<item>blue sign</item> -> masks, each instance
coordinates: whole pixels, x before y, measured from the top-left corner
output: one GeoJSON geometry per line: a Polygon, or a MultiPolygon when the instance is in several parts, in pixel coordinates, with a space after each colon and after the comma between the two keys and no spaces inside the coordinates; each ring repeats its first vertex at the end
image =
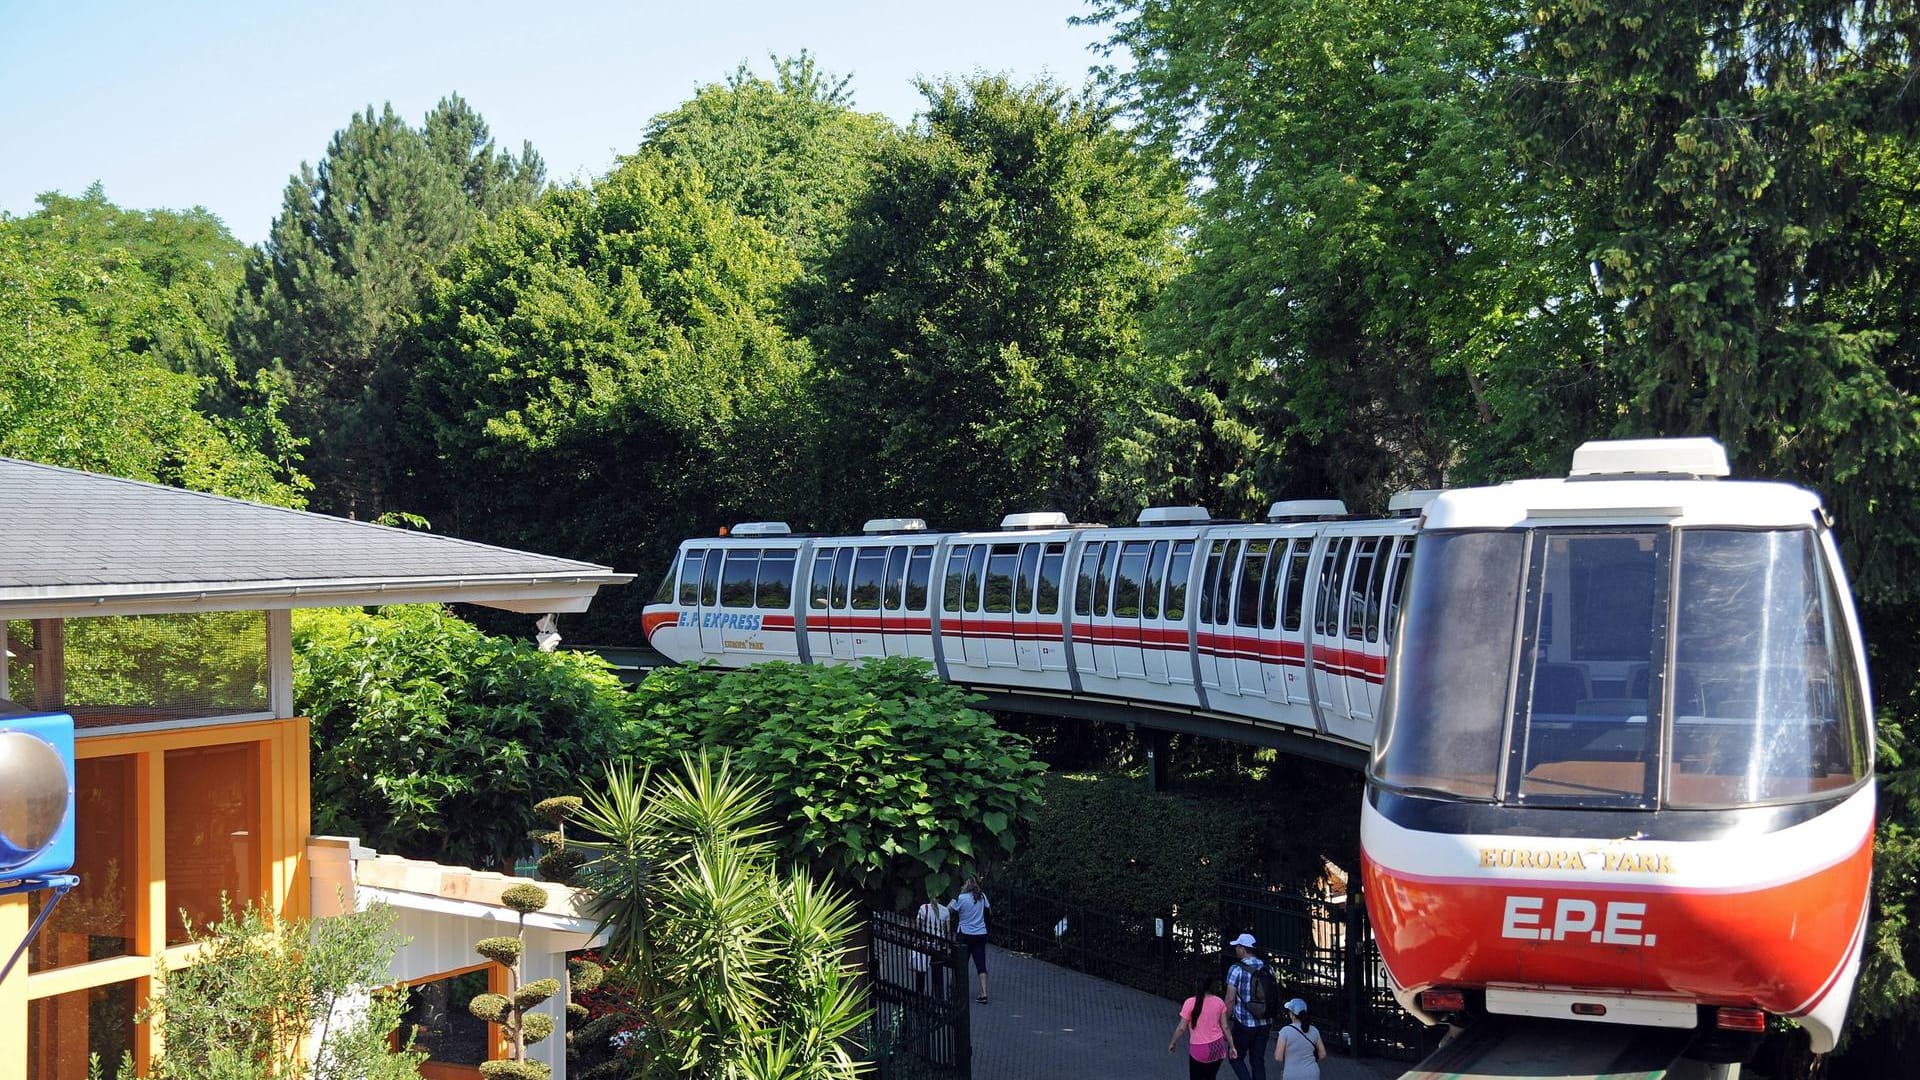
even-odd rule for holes
{"type": "Polygon", "coordinates": [[[60,874],[72,867],[75,856],[74,783],[74,724],[69,714],[0,717],[0,881],[60,874]]]}

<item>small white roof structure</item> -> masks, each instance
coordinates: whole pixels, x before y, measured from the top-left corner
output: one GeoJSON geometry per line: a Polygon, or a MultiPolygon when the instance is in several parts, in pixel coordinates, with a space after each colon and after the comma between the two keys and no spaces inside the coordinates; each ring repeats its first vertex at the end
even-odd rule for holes
{"type": "Polygon", "coordinates": [[[54,618],[207,610],[262,610],[423,602],[464,602],[529,613],[584,611],[599,588],[633,579],[609,567],[13,459],[0,460],[0,618],[54,618]]]}

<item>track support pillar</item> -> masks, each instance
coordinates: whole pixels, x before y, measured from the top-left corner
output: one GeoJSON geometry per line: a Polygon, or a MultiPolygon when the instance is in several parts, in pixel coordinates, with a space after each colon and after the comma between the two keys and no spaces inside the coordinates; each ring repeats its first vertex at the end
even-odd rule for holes
{"type": "Polygon", "coordinates": [[[1144,738],[1149,790],[1157,793],[1169,790],[1170,733],[1164,730],[1146,729],[1139,733],[1144,738]]]}

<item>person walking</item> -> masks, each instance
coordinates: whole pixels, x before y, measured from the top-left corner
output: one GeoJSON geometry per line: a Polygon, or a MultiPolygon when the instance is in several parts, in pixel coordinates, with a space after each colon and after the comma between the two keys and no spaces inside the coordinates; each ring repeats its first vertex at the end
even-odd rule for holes
{"type": "Polygon", "coordinates": [[[1271,1030],[1270,1014],[1276,997],[1274,975],[1266,963],[1256,952],[1256,939],[1249,933],[1242,933],[1231,942],[1236,959],[1228,971],[1225,998],[1231,1020],[1230,1034],[1236,1053],[1229,1060],[1237,1080],[1266,1080],[1266,1046],[1271,1030]]]}
{"type": "Polygon", "coordinates": [[[988,1001],[988,980],[986,946],[988,937],[986,915],[990,902],[980,887],[976,876],[968,875],[960,893],[947,907],[959,917],[957,938],[966,945],[978,980],[977,1002],[985,1005],[988,1001]]]}
{"type": "Polygon", "coordinates": [[[1288,1022],[1280,1028],[1274,1051],[1274,1059],[1281,1065],[1277,1075],[1287,1080],[1320,1080],[1320,1063],[1326,1059],[1327,1052],[1319,1031],[1308,1021],[1308,1005],[1301,997],[1287,1001],[1285,1007],[1289,1014],[1288,1022]]]}
{"type": "Polygon", "coordinates": [[[1179,1012],[1180,1018],[1169,1041],[1168,1051],[1172,1052],[1182,1032],[1189,1035],[1189,1080],[1214,1080],[1222,1060],[1233,1057],[1236,1052],[1225,1030],[1227,1006],[1222,993],[1222,980],[1215,974],[1200,977],[1192,995],[1181,1004],[1179,1012]]]}
{"type": "Polygon", "coordinates": [[[923,937],[923,949],[914,950],[909,961],[915,974],[916,990],[925,993],[930,975],[933,995],[944,999],[946,995],[946,973],[951,950],[950,914],[947,908],[935,900],[929,899],[918,908],[915,919],[915,927],[923,937]],[[938,952],[924,951],[938,944],[948,945],[948,949],[938,952]]]}

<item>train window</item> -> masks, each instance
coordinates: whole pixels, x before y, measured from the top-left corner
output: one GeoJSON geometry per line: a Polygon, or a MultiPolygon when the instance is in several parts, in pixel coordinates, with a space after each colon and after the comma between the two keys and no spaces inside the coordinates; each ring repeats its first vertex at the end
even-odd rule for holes
{"type": "Polygon", "coordinates": [[[1185,621],[1186,613],[1185,605],[1191,567],[1194,542],[1190,540],[1182,540],[1174,543],[1166,577],[1165,598],[1162,609],[1163,618],[1171,622],[1185,621]]]}
{"type": "Polygon", "coordinates": [[[710,607],[716,606],[719,602],[720,580],[723,559],[721,549],[710,549],[706,558],[701,580],[700,601],[701,606],[710,607]]]}
{"type": "Polygon", "coordinates": [[[913,548],[907,571],[904,594],[904,608],[910,611],[926,611],[928,607],[930,578],[934,549],[926,545],[913,548]]]}
{"type": "Polygon", "coordinates": [[[676,598],[676,585],[679,568],[678,564],[679,560],[677,556],[675,561],[671,563],[652,596],[648,604],[656,605],[673,603],[676,598]]]}
{"type": "Polygon", "coordinates": [[[1036,612],[1040,614],[1056,614],[1059,609],[1059,594],[1064,561],[1065,544],[1049,542],[1045,547],[1040,566],[1036,595],[1036,612]]]}
{"type": "Polygon", "coordinates": [[[1077,577],[1074,605],[1075,614],[1084,616],[1092,613],[1093,596],[1101,546],[1093,542],[1084,547],[1077,577]]]}
{"type": "Polygon", "coordinates": [[[1387,639],[1390,645],[1396,636],[1400,612],[1411,569],[1415,540],[1410,537],[1399,541],[1385,614],[1387,639]]]}
{"type": "Polygon", "coordinates": [[[685,555],[680,570],[679,603],[684,606],[692,606],[698,604],[700,582],[705,554],[704,550],[690,550],[685,555]]]}
{"type": "Polygon", "coordinates": [[[1276,538],[1270,556],[1270,563],[1261,604],[1261,628],[1271,630],[1276,627],[1282,603],[1281,591],[1285,576],[1286,556],[1288,541],[1276,538]]]}
{"type": "Polygon", "coordinates": [[[965,567],[969,556],[970,546],[960,545],[949,550],[943,595],[943,611],[960,612],[964,588],[965,567]]]}
{"type": "Polygon", "coordinates": [[[829,603],[834,566],[833,549],[817,549],[813,557],[809,607],[816,610],[827,610],[829,603]]]}
{"type": "Polygon", "coordinates": [[[1214,622],[1215,601],[1227,540],[1213,540],[1200,585],[1201,592],[1198,619],[1201,624],[1210,624],[1214,622]]]}
{"type": "MultiPolygon", "coordinates": [[[[1595,531],[1544,530],[1537,548],[1538,599],[1530,598],[1537,646],[1523,661],[1518,683],[1524,708],[1516,735],[1525,751],[1517,791],[1522,799],[1652,803],[1658,740],[1657,715],[1645,687],[1637,700],[1594,697],[1587,665],[1567,658],[1580,655],[1580,640],[1594,634],[1623,639],[1622,628],[1590,626],[1580,616],[1579,592],[1636,589],[1642,593],[1635,601],[1649,616],[1630,631],[1637,634],[1636,660],[1650,664],[1660,647],[1651,613],[1660,609],[1667,530],[1595,531]]],[[[1675,701],[1675,711],[1698,714],[1698,706],[1675,701]]]]}
{"type": "Polygon", "coordinates": [[[1131,541],[1123,544],[1115,572],[1112,615],[1117,618],[1135,619],[1140,617],[1143,583],[1151,544],[1144,541],[1131,541]]]}
{"type": "Polygon", "coordinates": [[[1285,594],[1285,615],[1282,625],[1283,630],[1289,633],[1296,633],[1301,631],[1311,558],[1312,540],[1303,538],[1294,542],[1288,564],[1285,594]]]}
{"type": "Polygon", "coordinates": [[[982,586],[989,549],[987,545],[974,545],[970,551],[964,588],[963,605],[966,612],[972,613],[980,610],[982,586]]]}
{"type": "Polygon", "coordinates": [[[1033,608],[1033,599],[1041,548],[1040,544],[1027,544],[1022,547],[1019,564],[1019,571],[1014,591],[1015,612],[1022,614],[1032,613],[1033,608]]]}
{"type": "Polygon", "coordinates": [[[1864,776],[1869,762],[1865,717],[1846,620],[1812,531],[1740,531],[1689,529],[1680,531],[1676,601],[1670,794],[1672,804],[1694,807],[1736,806],[1831,793],[1848,788],[1864,776]]]}
{"type": "Polygon", "coordinates": [[[1108,542],[1100,545],[1101,557],[1094,583],[1094,599],[1093,614],[1098,617],[1107,616],[1109,612],[1112,577],[1116,554],[1120,545],[1116,543],[1108,542]]]}
{"type": "Polygon", "coordinates": [[[1367,590],[1373,579],[1374,567],[1383,561],[1378,558],[1381,538],[1360,538],[1356,540],[1356,551],[1348,569],[1344,593],[1344,627],[1346,637],[1359,641],[1364,637],[1368,597],[1367,590]]]}
{"type": "Polygon", "coordinates": [[[1338,634],[1340,618],[1339,603],[1339,585],[1343,578],[1352,544],[1351,536],[1329,541],[1316,593],[1315,634],[1331,636],[1338,634]]]}
{"type": "Polygon", "coordinates": [[[1382,613],[1386,603],[1387,577],[1393,566],[1392,541],[1383,537],[1379,542],[1373,572],[1368,587],[1365,614],[1365,641],[1373,643],[1380,641],[1382,613]]]}
{"type": "Polygon", "coordinates": [[[1516,627],[1526,563],[1526,535],[1517,531],[1493,532],[1440,532],[1423,539],[1410,589],[1403,639],[1393,653],[1371,774],[1390,787],[1488,801],[1494,800],[1509,715],[1508,691],[1516,644],[1516,627]]]}
{"type": "Polygon", "coordinates": [[[882,605],[885,610],[894,611],[900,610],[902,605],[904,579],[909,550],[906,546],[896,546],[889,550],[883,585],[883,596],[882,605]]]}
{"type": "Polygon", "coordinates": [[[851,597],[851,607],[855,610],[879,610],[881,605],[882,585],[887,558],[887,549],[882,547],[864,547],[859,549],[852,578],[851,597]]]}
{"type": "Polygon", "coordinates": [[[993,613],[1009,613],[1013,610],[1014,578],[1020,559],[1020,545],[996,544],[991,547],[984,583],[984,610],[993,613]]]}
{"type": "Polygon", "coordinates": [[[720,589],[720,606],[734,608],[751,608],[754,603],[754,595],[760,557],[760,549],[727,549],[720,589]]]}
{"type": "Polygon", "coordinates": [[[1259,602],[1272,541],[1266,539],[1253,539],[1246,542],[1241,564],[1236,597],[1235,623],[1240,627],[1253,628],[1259,626],[1259,602]]]}
{"type": "Polygon", "coordinates": [[[763,552],[760,562],[755,599],[756,607],[764,609],[786,609],[792,606],[792,594],[796,555],[794,550],[768,549],[763,552]]]}
{"type": "Polygon", "coordinates": [[[1155,619],[1160,618],[1160,602],[1165,576],[1169,545],[1167,541],[1158,541],[1153,544],[1143,588],[1142,618],[1155,619]]]}
{"type": "Polygon", "coordinates": [[[852,547],[838,548],[835,554],[831,600],[833,609],[843,610],[848,607],[854,559],[856,552],[852,547]]]}

